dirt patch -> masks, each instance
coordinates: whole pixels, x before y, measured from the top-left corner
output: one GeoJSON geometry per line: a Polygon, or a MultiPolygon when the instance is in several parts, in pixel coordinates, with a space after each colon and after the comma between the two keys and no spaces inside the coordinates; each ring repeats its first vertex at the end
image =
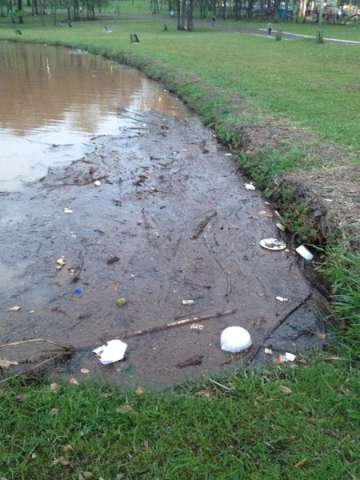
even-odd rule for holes
{"type": "MultiPolygon", "coordinates": [[[[84,378],[81,372],[89,370],[91,375],[109,379],[123,386],[144,385],[169,386],[187,379],[220,372],[256,358],[269,335],[274,336],[279,325],[285,325],[302,306],[307,305],[312,319],[312,337],[317,339],[316,347],[323,345],[316,309],[310,302],[311,290],[298,267],[296,258],[289,252],[267,252],[258,245],[261,238],[280,235],[272,220],[272,211],[257,192],[246,191],[236,163],[216,141],[211,131],[203,127],[198,119],[177,120],[154,114],[143,115],[139,128],[124,128],[118,136],[93,139],[92,153],[66,167],[53,169],[39,182],[16,194],[5,195],[0,206],[0,240],[3,247],[0,256],[0,266],[7,289],[1,291],[2,343],[41,336],[63,345],[72,345],[76,352],[65,371],[84,378]],[[244,354],[232,356],[220,351],[219,340],[222,329],[232,324],[241,325],[251,331],[254,347],[244,354]],[[90,351],[110,339],[128,337],[128,359],[109,367],[102,367],[90,351]],[[190,321],[170,329],[162,326],[184,319],[190,321]],[[152,331],[138,337],[132,333],[143,329],[152,331]],[[8,311],[15,305],[22,306],[20,311],[8,311]],[[279,295],[289,300],[283,303],[275,299],[279,295]],[[120,296],[128,301],[117,302],[120,296]]],[[[301,347],[289,337],[288,347],[295,355],[315,346],[306,340],[301,347]]],[[[303,342],[307,333],[298,335],[303,342]]],[[[301,325],[301,314],[296,325],[301,325]]]]}

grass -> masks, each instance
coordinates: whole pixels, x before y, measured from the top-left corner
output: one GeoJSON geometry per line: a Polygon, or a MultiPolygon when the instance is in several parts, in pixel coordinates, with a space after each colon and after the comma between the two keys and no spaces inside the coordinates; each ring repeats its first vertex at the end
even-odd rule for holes
{"type": "Polygon", "coordinates": [[[226,382],[231,392],[209,384],[188,387],[182,391],[163,394],[148,393],[123,395],[109,387],[89,383],[81,386],[62,385],[57,393],[51,392],[48,385],[13,386],[0,392],[2,440],[0,446],[0,472],[8,479],[81,479],[85,472],[90,472],[89,478],[112,480],[117,478],[132,479],[190,480],[209,479],[326,479],[333,480],[358,478],[360,471],[359,391],[360,380],[358,371],[348,376],[341,360],[324,361],[309,366],[285,372],[280,370],[268,374],[242,373],[226,382]]]}
{"type": "MultiPolygon", "coordinates": [[[[23,385],[14,383],[0,390],[0,478],[13,479],[141,479],[286,479],[355,479],[360,477],[359,417],[360,403],[360,378],[358,366],[360,351],[360,263],[358,254],[351,253],[347,240],[328,245],[324,273],[335,293],[334,309],[347,328],[337,328],[337,341],[332,351],[299,367],[257,372],[244,371],[220,381],[231,390],[205,383],[166,393],[122,394],[109,386],[87,383],[78,386],[62,384],[59,391],[53,393],[45,382],[23,385]]],[[[110,22],[114,33],[109,35],[102,32],[104,22],[78,23],[71,29],[46,26],[31,21],[23,27],[23,40],[76,46],[136,65],[150,75],[163,81],[185,99],[218,134],[224,142],[242,145],[241,128],[248,124],[256,125],[270,118],[283,118],[295,125],[311,129],[320,139],[336,142],[358,154],[360,143],[359,127],[360,91],[357,87],[360,70],[357,49],[328,44],[318,45],[311,41],[288,42],[271,42],[266,39],[232,33],[200,31],[192,33],[177,33],[171,20],[169,34],[161,33],[163,19],[123,20],[110,22]],[[140,35],[141,43],[137,46],[129,46],[129,33],[134,31],[140,35]]],[[[299,144],[285,151],[271,150],[257,156],[241,155],[240,162],[269,196],[273,194],[273,183],[285,172],[308,168],[327,167],[321,158],[307,155],[306,146],[299,144]]],[[[289,216],[289,223],[302,238],[316,237],[316,230],[307,224],[307,206],[300,205],[295,217],[304,219],[296,228],[294,216],[289,216]]],[[[0,30],[0,39],[14,38],[13,27],[3,20],[0,30]]]]}

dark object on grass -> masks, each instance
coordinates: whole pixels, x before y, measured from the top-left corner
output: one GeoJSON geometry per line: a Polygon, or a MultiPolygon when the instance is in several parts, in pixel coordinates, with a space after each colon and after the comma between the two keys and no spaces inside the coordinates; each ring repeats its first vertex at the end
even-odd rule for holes
{"type": "Polygon", "coordinates": [[[130,35],[130,43],[140,43],[140,41],[138,35],[135,33],[131,34],[130,35]]]}
{"type": "Polygon", "coordinates": [[[68,22],[68,27],[71,28],[72,26],[72,24],[69,20],[68,22]]]}
{"type": "Polygon", "coordinates": [[[16,35],[22,35],[22,31],[19,29],[18,28],[15,32],[16,35]]]}
{"type": "Polygon", "coordinates": [[[165,32],[169,31],[168,30],[168,28],[166,24],[165,23],[163,30],[165,32]]]}
{"type": "Polygon", "coordinates": [[[272,24],[270,23],[268,23],[267,30],[268,35],[271,35],[272,33],[272,24]]]}
{"type": "Polygon", "coordinates": [[[321,44],[324,43],[324,40],[322,32],[319,29],[316,33],[316,35],[315,40],[317,44],[321,44]]]}
{"type": "Polygon", "coordinates": [[[281,41],[282,39],[282,32],[279,28],[279,31],[278,29],[275,36],[275,40],[277,41],[281,41]]]}

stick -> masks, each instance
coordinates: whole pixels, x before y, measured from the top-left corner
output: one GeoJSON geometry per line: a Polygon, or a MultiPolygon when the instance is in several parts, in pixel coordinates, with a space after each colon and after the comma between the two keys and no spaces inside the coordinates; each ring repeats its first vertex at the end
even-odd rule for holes
{"type": "Polygon", "coordinates": [[[61,345],[51,340],[46,339],[42,338],[33,338],[35,339],[30,339],[19,341],[9,343],[0,345],[0,349],[3,348],[11,346],[15,346],[28,343],[36,343],[43,342],[51,344],[61,348],[68,351],[72,351],[74,347],[61,345]]]}
{"type": "Polygon", "coordinates": [[[196,322],[204,321],[229,315],[236,313],[236,309],[231,309],[233,310],[229,310],[222,312],[218,312],[214,314],[205,315],[201,316],[196,316],[188,318],[177,320],[160,326],[156,326],[151,328],[140,330],[127,334],[123,338],[125,339],[144,335],[158,332],[185,325],[196,322]]]}
{"type": "Polygon", "coordinates": [[[228,387],[218,382],[210,377],[207,379],[212,383],[221,388],[222,388],[227,391],[232,392],[235,390],[233,387],[228,387]]]}

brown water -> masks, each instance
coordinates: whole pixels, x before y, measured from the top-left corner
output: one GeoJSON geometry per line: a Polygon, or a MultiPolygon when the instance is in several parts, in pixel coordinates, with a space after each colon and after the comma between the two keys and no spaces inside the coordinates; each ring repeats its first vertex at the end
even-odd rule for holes
{"type": "Polygon", "coordinates": [[[180,117],[186,115],[185,107],[159,84],[149,80],[138,71],[83,52],[54,47],[40,46],[0,42],[0,190],[13,190],[18,188],[23,181],[31,181],[45,174],[48,167],[78,158],[87,150],[90,137],[95,135],[108,134],[115,134],[124,126],[131,124],[133,115],[139,120],[139,114],[150,111],[158,112],[166,115],[180,117]]]}

